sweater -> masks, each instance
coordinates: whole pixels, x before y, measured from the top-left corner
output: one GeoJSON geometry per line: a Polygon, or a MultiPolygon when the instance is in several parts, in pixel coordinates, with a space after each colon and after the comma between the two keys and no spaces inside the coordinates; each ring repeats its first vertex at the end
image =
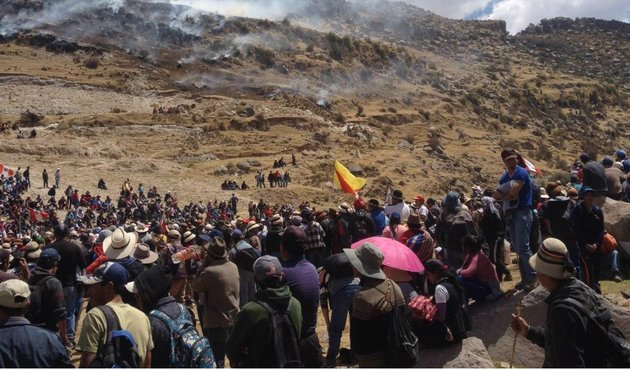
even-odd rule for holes
{"type": "Polygon", "coordinates": [[[474,278],[487,283],[498,282],[498,279],[495,267],[487,256],[480,251],[475,254],[466,256],[462,267],[458,274],[467,278],[474,278]]]}

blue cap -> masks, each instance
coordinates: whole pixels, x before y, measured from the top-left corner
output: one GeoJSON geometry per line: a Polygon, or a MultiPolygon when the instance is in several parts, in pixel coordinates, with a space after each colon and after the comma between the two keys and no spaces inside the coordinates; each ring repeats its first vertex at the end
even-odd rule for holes
{"type": "Polygon", "coordinates": [[[621,159],[626,159],[626,152],[623,150],[617,150],[616,152],[616,156],[621,159]]]}
{"type": "Polygon", "coordinates": [[[234,239],[234,237],[242,238],[243,234],[241,230],[237,228],[232,231],[231,235],[234,239]]]}
{"type": "Polygon", "coordinates": [[[129,278],[129,274],[127,270],[121,264],[114,262],[107,262],[99,267],[95,270],[93,275],[89,276],[82,276],[81,279],[82,282],[87,285],[92,285],[97,283],[106,282],[111,282],[118,286],[123,286],[127,283],[129,278]]]}
{"type": "Polygon", "coordinates": [[[61,257],[58,251],[54,248],[46,248],[41,253],[37,262],[37,265],[41,267],[46,269],[50,269],[54,267],[56,263],[60,261],[61,257]]]}
{"type": "Polygon", "coordinates": [[[594,193],[595,192],[592,188],[587,186],[583,186],[580,191],[580,194],[583,198],[586,194],[590,193],[594,193]]]}

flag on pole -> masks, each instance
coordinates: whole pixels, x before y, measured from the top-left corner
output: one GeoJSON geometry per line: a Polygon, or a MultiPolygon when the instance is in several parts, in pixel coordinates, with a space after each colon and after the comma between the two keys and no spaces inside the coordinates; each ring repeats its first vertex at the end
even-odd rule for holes
{"type": "Polygon", "coordinates": [[[357,191],[362,189],[366,182],[364,178],[355,177],[346,167],[342,165],[339,161],[335,160],[334,164],[333,183],[341,189],[345,193],[358,197],[357,191]]]}
{"type": "Polygon", "coordinates": [[[15,169],[8,167],[2,164],[0,164],[0,175],[2,174],[8,177],[13,177],[15,174],[15,169]]]}
{"type": "Polygon", "coordinates": [[[538,176],[542,176],[542,171],[538,168],[530,161],[521,154],[520,153],[518,154],[520,161],[519,159],[519,164],[530,172],[534,173],[538,176]]]}
{"type": "Polygon", "coordinates": [[[39,211],[34,210],[36,209],[30,208],[29,210],[31,223],[42,222],[49,218],[49,214],[47,212],[39,211]]]}

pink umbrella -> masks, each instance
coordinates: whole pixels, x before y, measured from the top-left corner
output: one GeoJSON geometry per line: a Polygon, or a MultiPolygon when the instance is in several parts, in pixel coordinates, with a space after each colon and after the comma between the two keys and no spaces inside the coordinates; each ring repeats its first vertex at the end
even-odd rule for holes
{"type": "Polygon", "coordinates": [[[356,249],[365,243],[372,243],[381,250],[384,256],[383,265],[409,272],[416,272],[420,273],[424,272],[424,266],[414,252],[405,245],[395,240],[382,237],[370,237],[351,244],[352,249],[356,249]]]}

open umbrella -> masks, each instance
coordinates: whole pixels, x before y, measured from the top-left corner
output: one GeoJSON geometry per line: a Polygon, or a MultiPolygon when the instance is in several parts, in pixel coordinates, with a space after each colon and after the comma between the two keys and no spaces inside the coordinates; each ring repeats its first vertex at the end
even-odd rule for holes
{"type": "Polygon", "coordinates": [[[419,259],[414,252],[405,245],[395,240],[382,237],[370,237],[351,244],[352,249],[356,249],[365,243],[371,243],[381,250],[384,256],[383,265],[404,271],[421,273],[424,272],[424,267],[419,259]]]}

